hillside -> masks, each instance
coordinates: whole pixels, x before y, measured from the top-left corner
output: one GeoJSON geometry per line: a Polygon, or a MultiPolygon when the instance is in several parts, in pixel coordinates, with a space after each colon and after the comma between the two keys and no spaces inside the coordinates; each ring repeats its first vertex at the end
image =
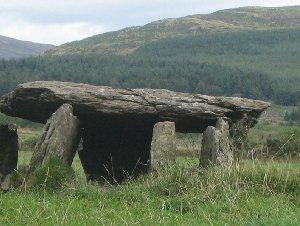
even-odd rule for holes
{"type": "Polygon", "coordinates": [[[30,56],[34,56],[39,55],[45,52],[45,51],[54,47],[53,45],[45,44],[41,44],[25,41],[23,41],[3,36],[0,35],[0,58],[8,59],[13,58],[18,58],[30,56]]]}
{"type": "MultiPolygon", "coordinates": [[[[178,55],[191,61],[211,63],[229,67],[234,69],[238,68],[242,70],[257,71],[267,74],[275,78],[299,78],[300,65],[299,61],[300,53],[300,29],[272,29],[270,30],[244,31],[219,33],[215,34],[205,34],[192,36],[174,37],[159,40],[143,46],[136,50],[133,54],[138,54],[161,58],[178,58],[178,55]]],[[[297,84],[297,89],[300,90],[300,84],[297,84]]]]}
{"type": "Polygon", "coordinates": [[[0,94],[7,92],[15,87],[19,83],[36,80],[54,80],[69,81],[112,86],[116,88],[164,88],[184,92],[192,92],[213,95],[239,96],[272,101],[279,104],[290,105],[296,104],[300,98],[300,78],[299,74],[300,68],[299,60],[300,52],[300,29],[282,29],[278,30],[232,32],[163,39],[144,46],[127,56],[119,55],[79,54],[56,56],[46,56],[35,58],[28,58],[21,61],[0,61],[0,94]]]}
{"type": "Polygon", "coordinates": [[[138,48],[148,43],[169,37],[175,37],[189,35],[196,35],[210,33],[235,31],[258,30],[264,30],[286,28],[300,28],[300,6],[295,6],[291,7],[270,8],[260,7],[247,7],[234,9],[222,10],[211,14],[201,15],[193,15],[175,19],[166,19],[153,22],[144,26],[132,27],[126,28],[118,31],[101,34],[78,41],[67,43],[51,50],[47,51],[48,55],[55,55],[85,53],[116,54],[126,54],[131,53],[138,48]]]}
{"type": "MultiPolygon", "coordinates": [[[[217,18],[235,26],[242,26],[235,23],[239,11],[243,16],[243,24],[248,29],[239,29],[226,32],[204,32],[182,35],[175,35],[148,42],[126,54],[115,54],[124,47],[124,42],[116,36],[114,32],[92,37],[84,40],[63,45],[50,54],[20,60],[0,61],[0,95],[9,91],[20,83],[37,80],[54,80],[80,82],[91,84],[111,86],[117,88],[167,88],[175,91],[197,93],[212,95],[238,96],[271,101],[278,104],[287,105],[296,105],[300,99],[300,64],[299,60],[300,54],[300,25],[296,22],[300,17],[299,7],[284,7],[282,8],[244,8],[220,11],[209,15],[192,16],[187,18],[195,17],[217,18]],[[118,48],[113,48],[106,52],[99,52],[95,50],[104,43],[96,44],[100,40],[112,40],[105,37],[114,37],[114,42],[119,43],[118,48]],[[266,23],[254,18],[253,14],[266,18],[275,23],[266,23]],[[73,51],[63,46],[75,46],[78,51],[73,51]],[[60,48],[64,50],[58,54],[54,53],[60,48]],[[88,47],[96,48],[91,52],[88,47]],[[271,29],[272,25],[276,29],[271,29]]],[[[159,22],[154,22],[144,27],[136,28],[136,34],[147,37],[146,33],[139,33],[138,31],[159,22]]],[[[163,32],[164,28],[160,27],[154,30],[163,32]]],[[[190,26],[182,26],[180,32],[190,26]]],[[[129,32],[133,28],[123,30],[129,32]]],[[[170,31],[165,27],[166,34],[170,31]]],[[[178,22],[183,18],[173,20],[178,22]]]]}

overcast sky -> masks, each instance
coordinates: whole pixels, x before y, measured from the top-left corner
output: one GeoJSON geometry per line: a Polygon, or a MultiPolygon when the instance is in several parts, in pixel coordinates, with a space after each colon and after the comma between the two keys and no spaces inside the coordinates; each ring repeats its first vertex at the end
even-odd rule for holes
{"type": "Polygon", "coordinates": [[[125,27],[141,25],[160,19],[181,17],[193,14],[201,14],[210,13],[222,9],[246,6],[277,6],[300,5],[300,0],[215,0],[116,0],[0,0],[0,35],[36,42],[44,43],[59,44],[80,39],[105,32],[117,30],[125,27]]]}

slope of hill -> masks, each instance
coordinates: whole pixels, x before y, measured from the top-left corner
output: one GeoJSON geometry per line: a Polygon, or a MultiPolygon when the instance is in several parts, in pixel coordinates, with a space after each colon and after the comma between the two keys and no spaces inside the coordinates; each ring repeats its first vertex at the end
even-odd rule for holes
{"type": "Polygon", "coordinates": [[[300,28],[300,6],[295,6],[291,7],[270,8],[260,7],[248,7],[224,10],[205,15],[194,15],[176,19],[167,19],[153,22],[143,26],[126,28],[118,31],[101,34],[78,41],[68,43],[47,51],[47,54],[54,55],[85,53],[116,54],[126,54],[131,53],[138,48],[143,45],[163,38],[219,32],[254,30],[263,30],[285,28],[293,27],[294,28],[300,28]]]}
{"type": "Polygon", "coordinates": [[[18,83],[36,80],[54,80],[69,81],[112,86],[118,88],[135,88],[139,87],[162,88],[185,92],[193,92],[214,95],[240,96],[260,99],[271,100],[279,104],[291,105],[297,103],[300,98],[300,78],[299,74],[300,68],[299,58],[300,54],[300,29],[282,29],[278,30],[232,32],[168,38],[153,42],[140,48],[131,54],[127,55],[76,54],[56,56],[46,56],[35,58],[28,58],[21,61],[0,61],[0,94],[9,91],[18,83]]]}
{"type": "Polygon", "coordinates": [[[299,60],[300,52],[300,26],[297,22],[300,17],[299,7],[267,8],[260,8],[252,7],[220,11],[209,15],[191,16],[186,18],[201,17],[207,21],[218,18],[235,27],[245,27],[232,29],[226,32],[218,32],[217,26],[212,26],[210,31],[182,34],[189,29],[189,25],[177,26],[182,19],[173,19],[177,25],[168,27],[160,27],[162,22],[155,22],[140,28],[130,28],[117,32],[108,33],[80,41],[66,44],[53,51],[53,54],[19,60],[0,61],[0,95],[9,91],[19,83],[36,80],[55,80],[79,82],[101,85],[108,85],[117,88],[140,88],[144,87],[155,88],[166,88],[177,91],[186,92],[194,92],[212,95],[238,96],[269,100],[279,104],[294,105],[300,100],[300,64],[299,60]],[[160,37],[155,41],[146,39],[149,32],[143,32],[148,26],[150,33],[156,32],[160,34],[174,34],[165,38],[160,37]],[[118,54],[128,43],[132,39],[132,48],[126,55],[118,54]],[[136,40],[142,40],[140,48],[135,47],[136,40]],[[107,51],[102,51],[103,43],[107,44],[107,51]],[[132,34],[131,30],[135,30],[136,38],[132,34]],[[115,35],[124,32],[124,36],[115,35]],[[237,15],[242,14],[243,20],[237,15]],[[158,23],[157,28],[152,27],[158,23]],[[145,37],[143,41],[140,37],[145,37]],[[244,21],[240,23],[235,21],[244,21]]]}
{"type": "Polygon", "coordinates": [[[41,44],[25,41],[23,41],[3,36],[0,35],[0,58],[10,59],[11,58],[18,58],[30,56],[34,56],[39,55],[45,52],[45,51],[54,47],[53,45],[45,44],[41,44]]]}
{"type": "MultiPolygon", "coordinates": [[[[224,66],[242,69],[240,70],[260,71],[275,78],[279,78],[300,77],[300,64],[299,60],[300,54],[300,28],[298,29],[282,29],[250,31],[244,31],[206,34],[191,36],[175,37],[163,39],[145,45],[136,50],[134,54],[146,55],[150,57],[165,58],[165,57],[172,58],[184,57],[194,61],[218,64],[224,66]]],[[[300,83],[297,89],[300,90],[300,83]]]]}

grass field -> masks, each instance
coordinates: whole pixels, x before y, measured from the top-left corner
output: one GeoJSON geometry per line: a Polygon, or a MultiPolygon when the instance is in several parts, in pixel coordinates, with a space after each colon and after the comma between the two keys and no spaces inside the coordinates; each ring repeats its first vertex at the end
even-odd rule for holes
{"type": "Polygon", "coordinates": [[[197,165],[197,160],[182,158],[178,159],[177,165],[157,175],[149,175],[115,186],[107,184],[101,186],[94,184],[86,183],[76,157],[73,168],[77,169],[75,178],[60,189],[54,192],[47,192],[42,189],[36,190],[21,190],[17,189],[7,193],[0,194],[0,225],[7,225],[300,225],[300,162],[244,161],[227,168],[212,168],[208,170],[189,170],[185,168],[197,165]]]}
{"type": "MultiPolygon", "coordinates": [[[[186,135],[178,134],[178,143],[176,165],[155,174],[144,175],[135,180],[127,181],[119,185],[87,183],[77,154],[72,165],[74,176],[54,191],[47,191],[42,182],[38,188],[33,188],[28,185],[16,188],[7,193],[0,193],[0,225],[234,225],[300,225],[300,163],[295,157],[293,160],[284,158],[273,160],[266,158],[259,160],[241,160],[229,167],[213,167],[206,170],[197,168],[199,163],[198,154],[200,148],[199,135],[191,134],[186,135]]],[[[286,109],[276,106],[271,111],[271,116],[264,117],[250,132],[250,145],[266,145],[266,140],[270,137],[277,139],[293,134],[298,140],[300,136],[300,130],[298,125],[290,125],[282,121],[282,116],[286,109]]],[[[21,151],[19,157],[19,165],[28,164],[31,156],[31,150],[40,132],[39,127],[32,129],[19,129],[21,151]]],[[[47,175],[47,179],[51,180],[51,175],[47,175]]]]}
{"type": "Polygon", "coordinates": [[[300,121],[296,121],[290,122],[284,120],[285,112],[290,112],[297,109],[297,107],[287,107],[274,105],[264,113],[255,127],[250,130],[248,135],[249,139],[250,147],[257,150],[261,150],[265,156],[278,157],[283,158],[281,157],[289,158],[300,159],[300,121]]]}

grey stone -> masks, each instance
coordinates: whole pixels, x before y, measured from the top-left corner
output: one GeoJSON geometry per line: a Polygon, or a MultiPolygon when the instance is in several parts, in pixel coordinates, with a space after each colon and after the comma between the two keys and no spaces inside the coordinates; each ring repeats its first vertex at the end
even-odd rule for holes
{"type": "Polygon", "coordinates": [[[6,191],[9,187],[10,176],[9,175],[15,170],[16,170],[18,159],[18,142],[17,127],[14,125],[8,124],[4,124],[6,125],[0,125],[0,177],[1,189],[6,191]]]}
{"type": "Polygon", "coordinates": [[[176,147],[175,124],[174,122],[164,121],[166,122],[160,122],[156,123],[153,129],[153,134],[151,146],[151,168],[155,170],[159,169],[160,168],[165,167],[170,164],[174,164],[175,163],[176,147]]]}
{"type": "Polygon", "coordinates": [[[211,165],[228,165],[232,164],[233,158],[233,152],[231,146],[229,131],[229,127],[228,122],[223,119],[219,119],[217,122],[215,127],[210,126],[204,131],[202,141],[202,145],[200,155],[200,167],[207,167],[211,165]]]}
{"type": "Polygon", "coordinates": [[[54,112],[64,103],[68,103],[72,105],[74,109],[74,114],[82,121],[92,122],[96,120],[104,123],[108,120],[117,120],[129,122],[132,125],[146,126],[152,129],[155,123],[161,121],[172,121],[176,123],[176,130],[184,132],[203,132],[206,127],[210,125],[214,125],[217,119],[221,117],[226,117],[230,118],[232,123],[239,121],[242,117],[246,116],[255,122],[259,115],[271,104],[266,102],[244,98],[232,97],[216,97],[197,94],[181,93],[163,89],[114,89],[110,87],[98,86],[76,83],[52,81],[37,81],[19,85],[14,91],[0,98],[0,111],[8,115],[15,116],[38,122],[45,123],[51,115],[54,112]]]}
{"type": "Polygon", "coordinates": [[[73,110],[72,106],[68,104],[64,104],[57,110],[47,122],[44,127],[41,135],[39,139],[36,144],[30,163],[30,167],[29,172],[30,173],[37,167],[42,165],[48,161],[53,157],[57,157],[71,165],[79,143],[80,139],[80,123],[78,119],[73,114],[73,110]]]}
{"type": "Polygon", "coordinates": [[[5,192],[6,192],[7,190],[8,192],[11,187],[11,174],[8,174],[4,179],[1,184],[1,190],[5,192]]]}

